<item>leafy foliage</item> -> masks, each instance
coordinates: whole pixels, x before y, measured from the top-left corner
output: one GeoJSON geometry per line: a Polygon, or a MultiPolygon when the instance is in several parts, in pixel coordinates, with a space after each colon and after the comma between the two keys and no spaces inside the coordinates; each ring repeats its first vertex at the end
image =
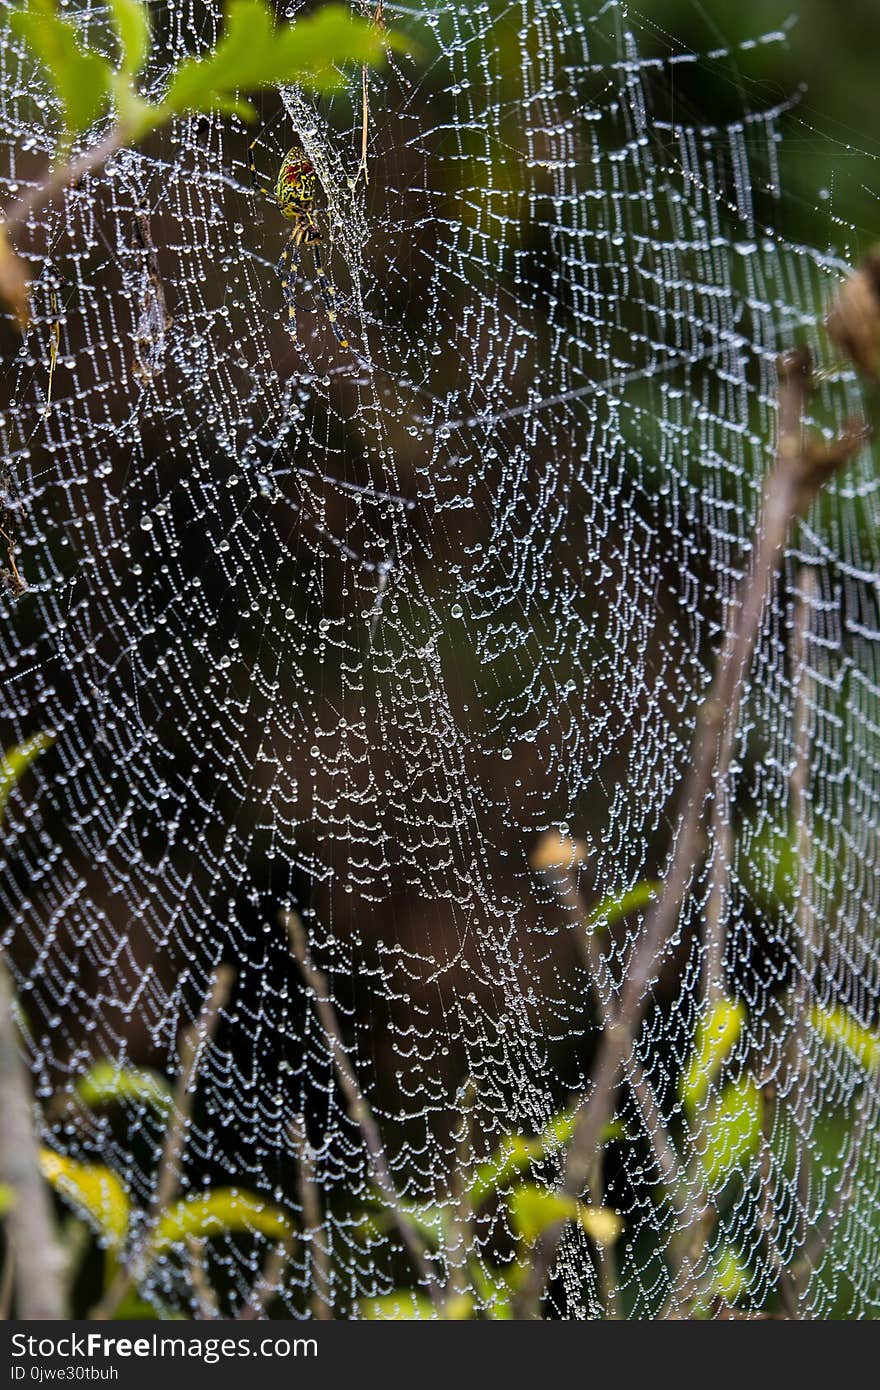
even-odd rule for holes
{"type": "Polygon", "coordinates": [[[829,1043],[844,1047],[867,1072],[880,1069],[880,1035],[877,1031],[866,1028],[846,1009],[815,1006],[811,1014],[811,1022],[814,1029],[829,1043]]]}
{"type": "Polygon", "coordinates": [[[637,884],[631,889],[620,895],[610,896],[601,901],[590,913],[586,922],[587,932],[606,930],[631,913],[648,906],[660,896],[663,886],[662,881],[646,880],[637,884]]]}
{"type": "Polygon", "coordinates": [[[680,1085],[681,1097],[689,1111],[693,1112],[703,1104],[712,1084],[742,1033],[745,1022],[745,1009],[739,1002],[725,998],[714,1002],[697,1026],[693,1053],[680,1085]]]}
{"type": "Polygon", "coordinates": [[[226,29],[216,49],[206,57],[186,60],[172,77],[161,110],[170,113],[217,110],[234,112],[249,120],[255,117],[254,107],[239,98],[238,91],[294,82],[307,84],[318,91],[340,86],[339,64],[350,62],[371,66],[380,62],[386,49],[404,47],[396,36],[384,34],[375,27],[354,21],[342,6],[329,6],[291,26],[277,26],[273,15],[260,0],[234,0],[229,6],[226,29]]]}
{"type": "Polygon", "coordinates": [[[116,1174],[102,1165],[83,1164],[44,1148],[41,1152],[41,1165],[44,1177],[57,1192],[91,1220],[111,1250],[118,1250],[124,1243],[128,1233],[131,1205],[127,1190],[116,1174]]]}
{"type": "MultiPolygon", "coordinates": [[[[138,0],[113,0],[109,7],[119,50],[119,68],[105,54],[84,45],[78,27],[62,13],[56,0],[29,0],[26,8],[13,12],[9,20],[14,33],[23,41],[43,80],[57,98],[61,116],[60,154],[65,157],[75,137],[84,135],[100,117],[112,116],[111,128],[88,167],[95,168],[120,146],[140,140],[178,115],[215,112],[234,113],[247,120],[256,119],[256,111],[242,94],[284,84],[298,84],[320,92],[340,85],[340,69],[344,64],[378,65],[390,50],[408,50],[408,46],[395,34],[351,15],[342,5],[330,5],[292,24],[279,24],[265,0],[229,0],[225,28],[215,49],[203,56],[184,58],[170,77],[164,98],[155,103],[145,100],[136,89],[136,78],[150,60],[149,8],[138,0]]],[[[0,293],[23,331],[29,322],[28,270],[0,226],[0,293]]],[[[56,174],[45,189],[57,191],[63,184],[56,174]]],[[[71,179],[84,170],[69,165],[71,179]]]]}
{"type": "Polygon", "coordinates": [[[77,29],[73,23],[59,13],[53,0],[30,0],[28,8],[11,14],[9,23],[14,33],[24,40],[31,54],[39,65],[42,77],[58,98],[65,132],[69,136],[86,130],[98,116],[109,100],[111,90],[112,68],[103,56],[81,46],[77,29]]]}
{"type": "Polygon", "coordinates": [[[208,1238],[231,1232],[260,1233],[276,1240],[286,1240],[293,1232],[287,1217],[277,1208],[263,1202],[251,1194],[235,1189],[216,1189],[206,1194],[190,1196],[175,1203],[158,1219],[147,1249],[151,1258],[157,1257],[172,1246],[191,1238],[208,1238]]]}
{"type": "Polygon", "coordinates": [[[593,1207],[563,1193],[549,1191],[534,1184],[522,1184],[514,1189],[507,1199],[514,1231],[528,1245],[534,1244],[547,1229],[559,1222],[574,1222],[580,1225],[593,1240],[603,1245],[612,1245],[622,1232],[623,1223],[617,1214],[605,1208],[593,1207]]]}
{"type": "Polygon", "coordinates": [[[55,735],[47,733],[40,733],[23,743],[0,755],[0,821],[4,816],[10,795],[33,761],[52,745],[55,735]]]}
{"type": "Polygon", "coordinates": [[[128,1068],[120,1067],[110,1060],[106,1059],[95,1064],[86,1075],[79,1080],[76,1086],[76,1094],[84,1104],[91,1107],[129,1100],[144,1102],[164,1114],[173,1103],[169,1086],[157,1072],[144,1068],[128,1068]]]}
{"type": "Polygon", "coordinates": [[[717,1194],[737,1169],[743,1166],[758,1148],[761,1136],[762,1102],[761,1092],[753,1078],[745,1077],[738,1082],[727,1085],[711,1106],[701,1129],[699,1159],[710,1194],[717,1194]]]}
{"type": "Polygon", "coordinates": [[[29,0],[28,7],[11,15],[12,30],[23,39],[60,104],[65,138],[85,132],[116,96],[120,117],[132,138],[139,138],[176,115],[215,111],[233,112],[250,121],[256,112],[240,93],[295,82],[321,91],[340,85],[339,66],[351,62],[363,65],[377,65],[388,50],[405,48],[401,39],[353,16],[341,5],[330,5],[292,25],[279,23],[264,0],[230,0],[224,31],[215,49],[204,56],[185,59],[172,74],[163,100],[156,104],[142,101],[131,86],[148,59],[150,41],[149,10],[137,0],[113,0],[110,9],[121,56],[118,72],[104,54],[83,46],[76,26],[60,12],[54,0],[29,0]]]}

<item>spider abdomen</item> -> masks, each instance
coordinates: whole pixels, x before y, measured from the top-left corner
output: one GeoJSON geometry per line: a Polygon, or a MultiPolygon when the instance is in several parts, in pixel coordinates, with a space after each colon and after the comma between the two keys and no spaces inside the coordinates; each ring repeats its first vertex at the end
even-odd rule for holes
{"type": "Polygon", "coordinates": [[[316,179],[314,167],[301,148],[293,147],[285,156],[278,174],[275,191],[276,199],[280,210],[285,217],[296,219],[311,212],[314,202],[316,179]]]}

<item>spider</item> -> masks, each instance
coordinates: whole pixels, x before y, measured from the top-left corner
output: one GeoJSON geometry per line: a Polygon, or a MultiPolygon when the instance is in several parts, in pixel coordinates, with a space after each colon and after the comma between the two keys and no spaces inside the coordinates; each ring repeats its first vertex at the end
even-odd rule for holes
{"type": "Polygon", "coordinates": [[[294,293],[297,275],[301,262],[301,247],[305,245],[311,249],[315,266],[315,276],[328,322],[340,347],[347,349],[351,345],[338,326],[335,305],[336,290],[326,274],[319,248],[323,240],[314,215],[314,196],[317,179],[313,166],[301,146],[293,146],[284,157],[273,189],[259,173],[255,163],[254,150],[259,142],[259,136],[248,147],[248,165],[254,191],[273,204],[293,225],[277,266],[287,307],[290,330],[296,342],[296,311],[294,293]]]}

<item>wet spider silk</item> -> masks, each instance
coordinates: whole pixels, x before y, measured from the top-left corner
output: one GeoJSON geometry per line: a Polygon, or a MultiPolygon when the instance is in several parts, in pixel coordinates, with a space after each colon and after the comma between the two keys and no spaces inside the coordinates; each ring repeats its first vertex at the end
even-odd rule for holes
{"type": "MultiPolygon", "coordinates": [[[[765,103],[748,77],[788,39],[783,29],[691,52],[616,2],[384,6],[384,20],[419,43],[319,107],[295,89],[263,102],[259,168],[270,185],[293,147],[313,166],[323,251],[351,352],[333,340],[310,263],[299,269],[294,344],[275,266],[290,226],[248,191],[248,129],[234,117],[190,119],[111,161],[38,216],[22,246],[34,269],[34,323],[22,343],[6,322],[3,504],[28,592],[3,596],[3,745],[51,730],[57,737],[10,796],[2,855],[3,940],[22,1004],[23,1034],[49,1149],[113,1171],[134,1211],[130,1245],[152,1206],[168,1108],[143,1082],[120,1093],[119,1070],[149,1067],[174,1081],[187,1028],[203,1034],[175,1196],[226,1194],[202,1257],[223,1310],[261,1302],[288,1316],[424,1313],[426,1293],[333,1062],[325,1000],[381,1139],[396,1200],[423,1233],[430,1270],[484,1317],[504,1310],[510,1275],[525,1266],[541,1194],[559,1181],[567,1114],[585,1103],[602,1010],[612,1009],[648,899],[586,935],[588,914],[663,873],[694,721],[742,569],[773,444],[776,353],[802,340],[828,361],[819,322],[850,255],[845,226],[831,250],[805,244],[783,187],[791,102],[765,103]],[[282,913],[297,914],[326,996],[292,957],[282,913]],[[235,977],[215,1020],[203,1009],[220,965],[235,977]],[[74,1089],[108,1062],[116,1098],[74,1089]],[[286,1258],[265,1263],[287,1229],[286,1258]]],[[[546,1305],[548,1317],[780,1308],[780,1266],[803,1316],[870,1316],[878,1310],[877,938],[878,750],[877,484],[866,452],[798,530],[766,617],[731,769],[732,845],[711,836],[635,1048],[589,1205],[619,1214],[601,1240],[582,1211],[566,1232],[546,1305]],[[811,751],[806,822],[795,826],[791,785],[800,717],[811,751]],[[721,973],[706,991],[707,919],[721,910],[721,973]],[[802,659],[793,655],[794,604],[808,595],[802,659]],[[790,845],[804,833],[808,871],[797,875],[790,845]],[[638,1096],[634,1068],[650,1083],[654,1109],[638,1096]],[[695,1244],[693,1216],[713,1203],[695,1244]]],[[[8,38],[3,53],[4,202],[35,182],[53,150],[54,109],[34,104],[20,53],[8,38]]],[[[141,1296],[165,1311],[198,1308],[186,1245],[171,1243],[138,1273],[141,1296]]],[[[215,41],[222,7],[174,0],[150,90],[182,54],[215,41]]],[[[856,381],[838,368],[825,374],[814,415],[828,430],[860,409],[856,381]]]]}

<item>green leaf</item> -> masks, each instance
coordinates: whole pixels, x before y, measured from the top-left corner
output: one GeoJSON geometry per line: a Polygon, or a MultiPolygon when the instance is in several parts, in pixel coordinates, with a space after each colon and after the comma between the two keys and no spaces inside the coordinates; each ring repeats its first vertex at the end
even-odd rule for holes
{"type": "Polygon", "coordinates": [[[24,41],[32,56],[41,67],[46,81],[56,94],[61,104],[65,129],[70,134],[77,134],[87,129],[107,104],[111,88],[112,68],[105,58],[80,46],[78,30],[73,24],[58,14],[54,0],[30,0],[28,8],[11,14],[9,22],[13,32],[24,41]]]}
{"type": "MultiPolygon", "coordinates": [[[[476,1207],[492,1193],[498,1190],[519,1174],[565,1146],[571,1140],[575,1127],[577,1114],[573,1111],[564,1111],[553,1117],[539,1136],[530,1138],[513,1135],[506,1135],[490,1159],[476,1168],[465,1195],[472,1207],[476,1207]]],[[[603,1142],[624,1141],[627,1137],[626,1130],[619,1121],[613,1120],[604,1128],[603,1142]]]]}
{"type": "Polygon", "coordinates": [[[129,77],[137,76],[144,64],[150,45],[150,27],[148,9],[137,0],[109,0],[110,11],[119,42],[122,55],[122,71],[129,77]]]}
{"type": "Polygon", "coordinates": [[[469,1267],[469,1275],[482,1305],[482,1317],[488,1320],[511,1320],[513,1316],[511,1301],[513,1290],[503,1272],[493,1271],[494,1277],[489,1276],[479,1264],[475,1263],[469,1267]]]}
{"type": "MultiPolygon", "coordinates": [[[[407,1205],[404,1210],[407,1221],[418,1230],[430,1247],[437,1248],[441,1243],[446,1224],[447,1215],[444,1209],[434,1204],[426,1204],[415,1206],[407,1205]]],[[[380,1205],[382,1201],[381,1193],[376,1192],[376,1209],[364,1213],[353,1229],[362,1241],[374,1241],[394,1227],[396,1219],[387,1208],[380,1205]]]]}
{"type": "Polygon", "coordinates": [[[710,1087],[741,1035],[746,1019],[745,1009],[739,1001],[723,998],[712,1004],[705,1015],[697,1024],[694,1049],[689,1064],[680,1081],[679,1095],[691,1113],[702,1106],[708,1095],[710,1087]]]}
{"type": "Polygon", "coordinates": [[[591,1238],[603,1245],[613,1244],[621,1233],[623,1225],[621,1218],[609,1209],[589,1206],[563,1193],[547,1190],[534,1184],[523,1184],[512,1190],[507,1199],[514,1231],[526,1244],[533,1245],[545,1231],[557,1223],[573,1221],[579,1223],[591,1238]]]}
{"type": "Polygon", "coordinates": [[[749,1280],[748,1269],[732,1247],[725,1244],[713,1256],[714,1273],[713,1282],[713,1293],[729,1304],[735,1303],[744,1293],[748,1286],[749,1280]]]}
{"type": "MultiPolygon", "coordinates": [[[[790,829],[782,823],[773,821],[744,827],[743,837],[748,849],[741,857],[741,873],[743,886],[749,898],[767,912],[776,912],[781,908],[792,911],[796,900],[800,866],[800,855],[797,841],[790,829]]],[[[819,853],[819,845],[813,847],[819,853]]]]}
{"type": "Polygon", "coordinates": [[[726,1086],[709,1111],[699,1128],[697,1138],[700,1161],[710,1195],[717,1194],[736,1170],[744,1166],[758,1148],[761,1135],[762,1113],[762,1095],[755,1081],[748,1076],[736,1083],[726,1086]]]}
{"type": "Polygon", "coordinates": [[[363,1320],[433,1320],[436,1316],[431,1299],[400,1288],[390,1294],[375,1299],[363,1300],[358,1307],[363,1320]]]}
{"type": "Polygon", "coordinates": [[[352,18],[347,9],[339,5],[329,5],[291,25],[279,24],[263,0],[230,0],[225,28],[215,50],[204,57],[186,59],[173,74],[162,106],[175,113],[222,109],[252,116],[252,108],[240,100],[239,93],[305,80],[312,88],[329,89],[341,85],[340,64],[377,65],[388,49],[405,47],[398,38],[363,20],[352,18]]]}
{"type": "Polygon", "coordinates": [[[188,1237],[203,1238],[238,1232],[263,1234],[277,1240],[286,1240],[292,1233],[291,1223],[281,1210],[265,1203],[255,1196],[232,1189],[216,1189],[203,1195],[193,1195],[179,1201],[166,1210],[159,1218],[149,1244],[148,1256],[155,1258],[188,1237]]]}
{"type": "Polygon", "coordinates": [[[563,1146],[571,1139],[575,1125],[575,1112],[562,1112],[551,1120],[539,1137],[528,1138],[512,1135],[505,1136],[492,1158],[477,1167],[466,1192],[470,1204],[476,1206],[518,1174],[563,1146]]]}
{"type": "Polygon", "coordinates": [[[0,753],[0,821],[3,818],[10,795],[32,762],[55,742],[55,734],[40,733],[23,743],[4,753],[0,753]]]}
{"type": "Polygon", "coordinates": [[[120,1321],[132,1320],[145,1321],[165,1321],[172,1320],[181,1321],[186,1320],[183,1313],[164,1308],[160,1311],[142,1299],[136,1290],[131,1290],[119,1306],[114,1315],[114,1319],[120,1321]]]}
{"type": "Polygon", "coordinates": [[[130,1215],[130,1202],[126,1188],[116,1174],[104,1166],[83,1164],[44,1148],[40,1152],[40,1164],[43,1175],[57,1193],[70,1202],[75,1208],[89,1216],[104,1236],[110,1248],[116,1250],[123,1244],[127,1235],[130,1215]]]}
{"type": "Polygon", "coordinates": [[[585,928],[588,933],[596,931],[606,930],[632,912],[644,908],[659,898],[663,887],[662,881],[648,880],[641,882],[623,894],[606,897],[589,914],[585,923],[585,928]]]}
{"type": "Polygon", "coordinates": [[[129,1100],[142,1101],[152,1106],[160,1113],[166,1113],[171,1106],[173,1100],[170,1088],[159,1074],[146,1068],[121,1068],[110,1060],[104,1060],[95,1064],[88,1073],[77,1082],[76,1092],[80,1100],[89,1107],[129,1100]]]}
{"type": "Polygon", "coordinates": [[[843,1046],[865,1070],[871,1071],[880,1067],[880,1033],[866,1028],[845,1008],[831,1008],[815,1005],[810,1016],[812,1026],[826,1042],[843,1046]]]}
{"type": "Polygon", "coordinates": [[[6,1183],[0,1183],[0,1217],[5,1216],[15,1203],[17,1195],[14,1189],[6,1183]]]}

